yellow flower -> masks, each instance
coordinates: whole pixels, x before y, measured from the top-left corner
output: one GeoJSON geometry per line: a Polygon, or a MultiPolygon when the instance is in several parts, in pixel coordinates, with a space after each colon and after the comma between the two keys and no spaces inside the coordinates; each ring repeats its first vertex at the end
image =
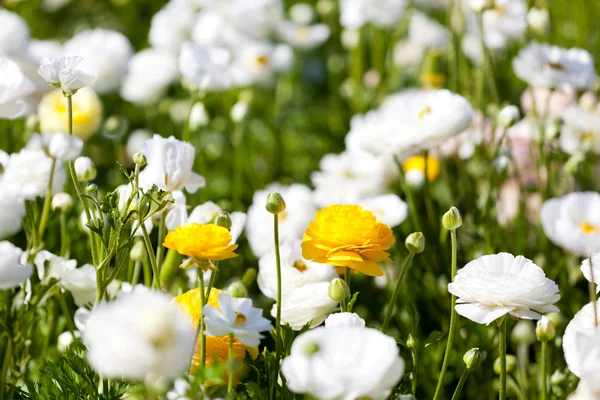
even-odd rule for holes
{"type": "MultiPolygon", "coordinates": [[[[416,169],[424,173],[425,171],[425,157],[422,155],[407,158],[403,164],[403,169],[405,173],[411,170],[416,169]]],[[[429,155],[427,159],[427,170],[428,180],[431,181],[435,180],[438,176],[440,172],[440,164],[439,160],[435,157],[429,155]]]]}
{"type": "Polygon", "coordinates": [[[230,244],[232,240],[232,236],[226,228],[213,224],[205,224],[187,223],[182,226],[178,226],[175,231],[169,231],[164,241],[163,246],[170,249],[174,249],[181,254],[192,258],[195,260],[212,260],[217,261],[237,257],[234,251],[238,246],[237,244],[230,244]]]}
{"type": "Polygon", "coordinates": [[[321,210],[316,213],[315,220],[311,222],[304,235],[304,240],[302,244],[302,253],[304,258],[318,262],[341,267],[347,267],[358,271],[370,276],[382,276],[383,272],[376,262],[391,261],[386,250],[396,242],[390,227],[378,221],[372,213],[355,205],[333,205],[321,210]]]}
{"type": "MultiPolygon", "coordinates": [[[[97,131],[102,121],[102,104],[99,98],[93,90],[88,88],[79,89],[76,94],[72,96],[73,116],[73,133],[85,140],[96,131],[97,131]]],[[[67,100],[60,89],[49,92],[43,97],[38,107],[38,111],[40,122],[40,130],[43,132],[68,132],[68,121],[67,100]]]]}
{"type": "MultiPolygon", "coordinates": [[[[215,359],[220,364],[227,364],[230,338],[228,334],[223,336],[205,336],[206,342],[206,366],[210,367],[215,359]]],[[[200,289],[197,288],[177,296],[174,300],[190,318],[196,327],[199,322],[201,314],[201,298],[200,289]]],[[[258,347],[247,347],[234,338],[233,347],[233,353],[236,364],[234,383],[238,381],[246,371],[244,361],[247,352],[255,360],[258,356],[258,347]]],[[[193,357],[189,374],[194,375],[197,367],[200,365],[200,341],[198,341],[193,357]]],[[[206,303],[219,309],[218,296],[221,290],[213,288],[206,303]]],[[[223,380],[227,380],[226,372],[223,380]]]]}

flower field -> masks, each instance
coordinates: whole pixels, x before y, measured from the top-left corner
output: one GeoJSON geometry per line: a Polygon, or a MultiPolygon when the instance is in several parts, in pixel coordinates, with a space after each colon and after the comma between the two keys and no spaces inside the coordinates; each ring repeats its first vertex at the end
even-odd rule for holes
{"type": "Polygon", "coordinates": [[[5,0],[0,5],[0,399],[194,400],[198,399],[319,400],[600,399],[600,159],[600,82],[594,60],[600,56],[600,2],[585,0],[67,0],[5,0]]]}

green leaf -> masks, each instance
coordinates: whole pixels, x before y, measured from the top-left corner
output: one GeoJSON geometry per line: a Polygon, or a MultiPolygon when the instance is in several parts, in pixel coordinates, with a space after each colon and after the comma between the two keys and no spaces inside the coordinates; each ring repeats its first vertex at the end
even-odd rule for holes
{"type": "Polygon", "coordinates": [[[425,347],[427,347],[432,344],[440,340],[445,336],[443,332],[438,331],[434,331],[429,334],[429,335],[425,341],[424,346],[425,347]]]}
{"type": "Polygon", "coordinates": [[[356,301],[359,294],[359,292],[355,292],[352,296],[352,297],[348,303],[347,310],[347,312],[352,312],[352,310],[354,306],[356,301]]]}

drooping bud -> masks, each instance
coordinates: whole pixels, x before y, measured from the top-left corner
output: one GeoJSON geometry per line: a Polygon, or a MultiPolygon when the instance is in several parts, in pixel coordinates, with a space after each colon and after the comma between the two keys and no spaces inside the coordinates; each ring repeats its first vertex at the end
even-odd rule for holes
{"type": "Polygon", "coordinates": [[[329,285],[328,292],[329,296],[332,300],[340,302],[344,300],[350,296],[350,290],[346,282],[343,279],[337,278],[331,281],[329,285]]]}
{"type": "MultiPolygon", "coordinates": [[[[506,355],[506,370],[507,374],[511,374],[515,369],[516,365],[516,357],[513,355],[506,355]]],[[[493,368],[493,369],[496,375],[500,375],[501,371],[500,358],[498,358],[494,361],[493,368]]]]}
{"type": "Polygon", "coordinates": [[[456,207],[452,206],[442,217],[442,223],[445,228],[450,231],[458,229],[462,224],[462,219],[461,215],[459,211],[456,207]]]}
{"type": "Polygon", "coordinates": [[[130,257],[133,261],[142,262],[146,260],[147,256],[146,248],[145,247],[143,241],[139,240],[138,240],[131,249],[130,253],[130,257]]]}
{"type": "Polygon", "coordinates": [[[506,128],[508,128],[514,125],[520,119],[520,115],[519,111],[517,107],[513,105],[508,105],[503,108],[497,115],[497,124],[506,128]]]}
{"type": "Polygon", "coordinates": [[[77,158],[74,163],[74,167],[76,174],[77,178],[80,182],[84,182],[92,180],[96,178],[97,172],[94,164],[90,158],[82,156],[77,158]]]}
{"type": "Polygon", "coordinates": [[[141,167],[147,164],[147,160],[144,154],[140,152],[138,152],[133,155],[133,162],[141,167]]]}
{"type": "Polygon", "coordinates": [[[482,358],[480,350],[476,347],[471,349],[464,354],[463,359],[464,362],[467,368],[472,370],[478,368],[481,363],[482,358]]]}
{"type": "Polygon", "coordinates": [[[247,297],[248,293],[246,288],[242,282],[240,281],[236,281],[232,283],[231,283],[226,290],[232,297],[239,298],[247,297]]]}
{"type": "Polygon", "coordinates": [[[424,235],[420,232],[414,232],[407,237],[405,241],[405,245],[409,252],[413,253],[418,254],[423,252],[425,247],[425,239],[424,235]]]}
{"type": "Polygon", "coordinates": [[[536,336],[539,341],[546,341],[553,340],[555,336],[555,327],[552,321],[546,316],[542,316],[542,318],[537,322],[536,329],[536,336]]]}
{"type": "Polygon", "coordinates": [[[72,197],[67,193],[61,192],[63,193],[58,193],[53,196],[51,205],[53,210],[59,209],[62,213],[66,213],[72,208],[73,202],[72,197]]]}
{"type": "Polygon", "coordinates": [[[229,213],[227,212],[220,212],[215,219],[215,224],[219,226],[223,227],[227,229],[231,229],[232,223],[232,221],[229,213]]]}
{"type": "Polygon", "coordinates": [[[281,194],[276,192],[268,194],[266,203],[266,207],[267,211],[273,214],[278,214],[282,212],[286,209],[286,204],[281,194]]]}

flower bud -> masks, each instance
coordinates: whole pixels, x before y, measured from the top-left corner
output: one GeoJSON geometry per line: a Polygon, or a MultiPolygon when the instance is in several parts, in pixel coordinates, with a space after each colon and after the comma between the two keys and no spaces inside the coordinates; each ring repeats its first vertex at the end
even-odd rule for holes
{"type": "Polygon", "coordinates": [[[527,344],[533,344],[536,340],[536,336],[532,321],[526,320],[519,320],[515,325],[511,333],[511,338],[514,342],[518,344],[522,343],[527,344]]]}
{"type": "Polygon", "coordinates": [[[406,239],[405,244],[406,248],[412,253],[418,254],[423,252],[425,247],[425,239],[424,235],[420,232],[411,233],[406,239]]]}
{"type": "MultiPolygon", "coordinates": [[[[507,374],[511,374],[515,369],[516,365],[516,357],[513,355],[506,355],[506,370],[507,374]]],[[[494,361],[493,368],[495,374],[500,375],[501,371],[500,358],[498,358],[494,361]]]]}
{"type": "Polygon", "coordinates": [[[560,370],[557,370],[551,375],[550,380],[551,385],[556,386],[562,385],[566,381],[567,377],[567,376],[564,372],[560,370]]]}
{"type": "Polygon", "coordinates": [[[409,333],[406,343],[407,347],[410,349],[416,349],[418,346],[418,342],[415,337],[411,334],[409,333]]]}
{"type": "Polygon", "coordinates": [[[242,282],[240,281],[236,281],[232,283],[231,283],[226,290],[232,297],[239,298],[247,297],[248,293],[246,288],[242,282]]]}
{"type": "Polygon", "coordinates": [[[482,358],[480,350],[476,347],[471,349],[464,354],[463,359],[463,360],[465,364],[468,369],[474,369],[478,368],[481,363],[482,358]]]}
{"type": "Polygon", "coordinates": [[[342,31],[341,36],[341,41],[343,46],[347,49],[352,49],[357,47],[360,41],[360,33],[358,30],[354,29],[346,29],[342,31]]]}
{"type": "Polygon", "coordinates": [[[232,223],[230,215],[228,212],[220,212],[215,219],[215,224],[219,226],[223,227],[227,229],[231,229],[232,223]]]}
{"type": "Polygon", "coordinates": [[[97,172],[94,164],[90,158],[81,156],[77,158],[74,163],[74,168],[76,173],[77,179],[81,182],[89,181],[96,178],[97,172]]]}
{"type": "Polygon", "coordinates": [[[340,278],[336,278],[331,281],[328,290],[329,297],[333,300],[339,302],[344,300],[350,296],[350,290],[346,282],[340,278]]]}
{"type": "Polygon", "coordinates": [[[139,165],[140,167],[146,165],[147,161],[147,160],[144,154],[140,152],[138,152],[134,154],[132,158],[135,164],[139,165]]]}
{"type": "Polygon", "coordinates": [[[62,192],[63,193],[58,193],[53,196],[51,205],[53,210],[59,209],[62,213],[66,213],[72,208],[73,202],[72,198],[69,194],[62,192]]]}
{"type": "Polygon", "coordinates": [[[307,25],[311,23],[314,19],[314,11],[313,7],[309,4],[303,3],[297,3],[290,7],[289,12],[290,18],[294,23],[302,25],[307,25]]]}
{"type": "Polygon", "coordinates": [[[554,339],[555,335],[555,327],[551,320],[547,316],[543,316],[537,323],[535,332],[538,340],[541,341],[548,341],[554,339]]]}
{"type": "Polygon", "coordinates": [[[231,110],[230,114],[232,121],[236,122],[237,123],[242,122],[248,113],[249,107],[247,102],[243,101],[239,101],[234,104],[234,105],[231,110]]]}
{"type": "Polygon", "coordinates": [[[253,284],[256,279],[257,275],[257,270],[254,268],[248,268],[244,273],[241,280],[245,287],[249,287],[253,284]]]}
{"type": "Polygon", "coordinates": [[[532,7],[527,14],[526,20],[530,28],[535,34],[539,35],[543,35],[547,34],[550,26],[550,18],[549,13],[547,9],[543,9],[532,7]]]}
{"type": "Polygon", "coordinates": [[[508,128],[512,126],[520,119],[520,115],[519,111],[517,107],[513,105],[508,105],[503,108],[497,115],[497,124],[506,128],[508,128]]]}
{"type": "Polygon", "coordinates": [[[320,350],[320,346],[315,342],[309,342],[305,344],[303,349],[305,354],[308,355],[312,355],[316,353],[320,350]]]}
{"type": "Polygon", "coordinates": [[[91,194],[95,193],[98,189],[98,187],[97,185],[93,183],[89,183],[86,187],[86,193],[91,194]]]}
{"type": "Polygon", "coordinates": [[[266,203],[266,207],[267,211],[273,214],[278,214],[282,212],[286,209],[286,204],[283,198],[280,193],[273,192],[268,194],[266,203]]]}
{"type": "Polygon", "coordinates": [[[204,105],[202,102],[197,102],[192,106],[189,117],[189,129],[193,131],[197,130],[201,127],[207,126],[210,120],[208,114],[204,105]]]}
{"type": "Polygon", "coordinates": [[[134,245],[131,250],[130,253],[130,257],[133,261],[142,262],[146,260],[147,256],[146,247],[145,249],[144,243],[140,240],[138,240],[134,245]]]}
{"type": "Polygon", "coordinates": [[[462,219],[461,215],[459,211],[456,207],[452,206],[442,217],[442,223],[444,227],[448,230],[452,231],[458,229],[462,224],[462,219]]]}

